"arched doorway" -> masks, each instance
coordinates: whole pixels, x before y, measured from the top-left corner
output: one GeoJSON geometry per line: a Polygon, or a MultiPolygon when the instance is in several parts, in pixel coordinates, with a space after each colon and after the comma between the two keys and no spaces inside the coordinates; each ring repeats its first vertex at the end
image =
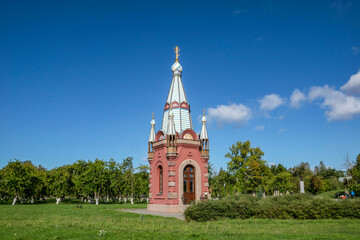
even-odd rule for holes
{"type": "Polygon", "coordinates": [[[183,203],[185,204],[189,204],[192,203],[190,202],[195,200],[195,169],[193,166],[189,165],[188,165],[184,168],[183,175],[183,203]]]}

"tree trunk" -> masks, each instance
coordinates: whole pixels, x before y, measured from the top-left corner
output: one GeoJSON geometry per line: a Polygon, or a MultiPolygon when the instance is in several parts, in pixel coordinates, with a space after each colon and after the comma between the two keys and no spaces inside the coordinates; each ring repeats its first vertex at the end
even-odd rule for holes
{"type": "Polygon", "coordinates": [[[56,198],[56,202],[57,206],[61,201],[61,198],[57,197],[56,198]]]}
{"type": "Polygon", "coordinates": [[[14,197],[12,205],[15,205],[17,200],[17,196],[15,197],[14,197]]]}
{"type": "Polygon", "coordinates": [[[96,205],[99,205],[99,193],[96,193],[95,191],[94,196],[96,203],[96,205]]]}
{"type": "MultiPolygon", "coordinates": [[[[130,202],[131,200],[131,204],[134,204],[133,200],[134,196],[134,190],[133,179],[132,179],[131,183],[132,187],[131,185],[132,188],[131,199],[130,202]]],[[[132,178],[132,175],[131,177],[132,178]]]]}
{"type": "Polygon", "coordinates": [[[107,197],[106,201],[109,202],[109,195],[107,195],[107,197]]]}
{"type": "Polygon", "coordinates": [[[35,203],[34,202],[34,197],[32,195],[31,200],[31,204],[35,203]]]}

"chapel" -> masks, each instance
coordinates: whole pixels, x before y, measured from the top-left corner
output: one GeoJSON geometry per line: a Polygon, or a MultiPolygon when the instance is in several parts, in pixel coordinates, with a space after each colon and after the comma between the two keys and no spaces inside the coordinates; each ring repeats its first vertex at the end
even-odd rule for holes
{"type": "Polygon", "coordinates": [[[149,201],[147,209],[150,211],[175,212],[183,212],[192,201],[197,201],[204,200],[210,197],[208,190],[209,186],[208,177],[209,141],[206,126],[205,112],[203,113],[201,130],[199,134],[194,131],[191,116],[190,104],[187,99],[182,81],[182,67],[179,62],[179,49],[176,45],[175,49],[175,63],[171,66],[172,75],[172,79],[167,99],[164,108],[161,128],[156,134],[154,116],[152,117],[150,134],[148,144],[148,159],[150,166],[149,201]]]}

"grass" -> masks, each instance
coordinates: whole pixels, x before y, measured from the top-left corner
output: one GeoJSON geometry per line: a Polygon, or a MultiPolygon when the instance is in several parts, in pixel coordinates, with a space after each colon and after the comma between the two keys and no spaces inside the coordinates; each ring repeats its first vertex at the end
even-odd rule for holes
{"type": "Polygon", "coordinates": [[[136,214],[122,212],[114,210],[120,208],[145,208],[146,204],[103,204],[99,205],[83,204],[81,208],[76,208],[77,204],[69,203],[63,203],[59,205],[51,204],[26,204],[13,206],[5,205],[0,205],[0,239],[7,239],[132,239],[257,239],[360,239],[360,220],[280,220],[258,219],[236,220],[224,220],[204,223],[180,221],[174,218],[166,218],[147,215],[143,217],[136,214]],[[99,230],[105,230],[107,235],[98,237],[99,230]]]}
{"type": "Polygon", "coordinates": [[[328,191],[317,195],[316,197],[325,198],[333,199],[337,198],[337,193],[344,193],[345,191],[345,189],[341,190],[338,190],[328,191]]]}

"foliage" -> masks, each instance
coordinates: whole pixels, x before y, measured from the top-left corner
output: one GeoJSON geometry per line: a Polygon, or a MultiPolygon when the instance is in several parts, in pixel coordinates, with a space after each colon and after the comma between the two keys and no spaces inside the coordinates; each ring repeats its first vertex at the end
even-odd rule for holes
{"type": "Polygon", "coordinates": [[[291,175],[289,172],[285,171],[281,172],[280,172],[272,178],[270,185],[272,189],[277,189],[281,192],[283,193],[291,190],[292,185],[291,182],[291,175]]]}
{"type": "Polygon", "coordinates": [[[264,164],[267,162],[261,159],[264,154],[259,147],[255,148],[251,147],[250,141],[245,141],[244,143],[238,142],[230,147],[229,151],[224,157],[231,159],[228,163],[228,169],[230,177],[235,184],[236,188],[239,192],[243,192],[246,190],[251,192],[255,191],[260,187],[263,182],[264,178],[269,177],[271,173],[267,166],[264,164]]]}
{"type": "Polygon", "coordinates": [[[46,176],[46,181],[49,195],[54,196],[58,198],[63,198],[67,195],[71,194],[72,191],[74,187],[74,185],[72,177],[72,167],[67,165],[64,165],[64,166],[56,168],[53,169],[48,172],[46,176]]]}
{"type": "Polygon", "coordinates": [[[29,161],[22,162],[18,160],[14,160],[9,162],[4,168],[1,175],[2,179],[2,192],[7,191],[6,195],[11,196],[15,199],[14,204],[18,198],[23,198],[34,199],[34,196],[38,196],[44,193],[43,189],[44,185],[42,176],[44,176],[42,168],[37,168],[29,161]]]}
{"type": "Polygon", "coordinates": [[[132,157],[128,157],[119,164],[112,159],[105,161],[97,159],[90,161],[79,160],[70,165],[65,165],[49,170],[49,171],[41,166],[37,167],[33,165],[29,160],[24,162],[17,160],[11,161],[2,169],[0,169],[0,195],[1,199],[13,198],[22,200],[31,199],[31,202],[47,197],[55,197],[62,200],[66,197],[78,197],[83,200],[88,199],[95,199],[97,203],[102,199],[106,199],[106,203],[113,199],[117,199],[122,202],[122,197],[127,197],[131,196],[139,200],[148,197],[149,174],[147,166],[141,165],[136,168],[137,172],[134,172],[132,157]]]}
{"type": "MultiPolygon", "coordinates": [[[[325,165],[323,161],[312,170],[309,162],[303,162],[291,168],[287,168],[280,164],[268,166],[262,158],[264,154],[259,148],[252,148],[249,141],[238,142],[230,147],[230,151],[225,156],[229,159],[227,172],[221,168],[219,172],[212,170],[212,175],[209,179],[210,189],[212,193],[212,197],[219,198],[223,198],[230,195],[242,193],[252,193],[272,195],[276,189],[283,194],[289,192],[296,193],[300,192],[299,183],[303,179],[305,187],[305,192],[315,194],[319,194],[323,192],[342,189],[345,185],[339,181],[339,177],[345,176],[344,172],[339,170],[334,169],[325,165]]],[[[355,166],[352,172],[355,177],[358,171],[357,172],[356,164],[350,164],[355,166]]],[[[351,181],[348,185],[352,184],[354,190],[358,188],[351,181]]],[[[359,180],[356,184],[360,184],[359,180]]]]}
{"type": "Polygon", "coordinates": [[[229,218],[233,219],[238,218],[244,219],[251,218],[282,219],[337,219],[341,218],[360,219],[360,200],[348,200],[336,201],[327,199],[315,198],[310,195],[304,194],[293,194],[295,195],[290,195],[265,198],[257,198],[245,196],[236,197],[215,201],[199,202],[187,208],[184,214],[187,220],[192,220],[201,222],[229,218]]]}

